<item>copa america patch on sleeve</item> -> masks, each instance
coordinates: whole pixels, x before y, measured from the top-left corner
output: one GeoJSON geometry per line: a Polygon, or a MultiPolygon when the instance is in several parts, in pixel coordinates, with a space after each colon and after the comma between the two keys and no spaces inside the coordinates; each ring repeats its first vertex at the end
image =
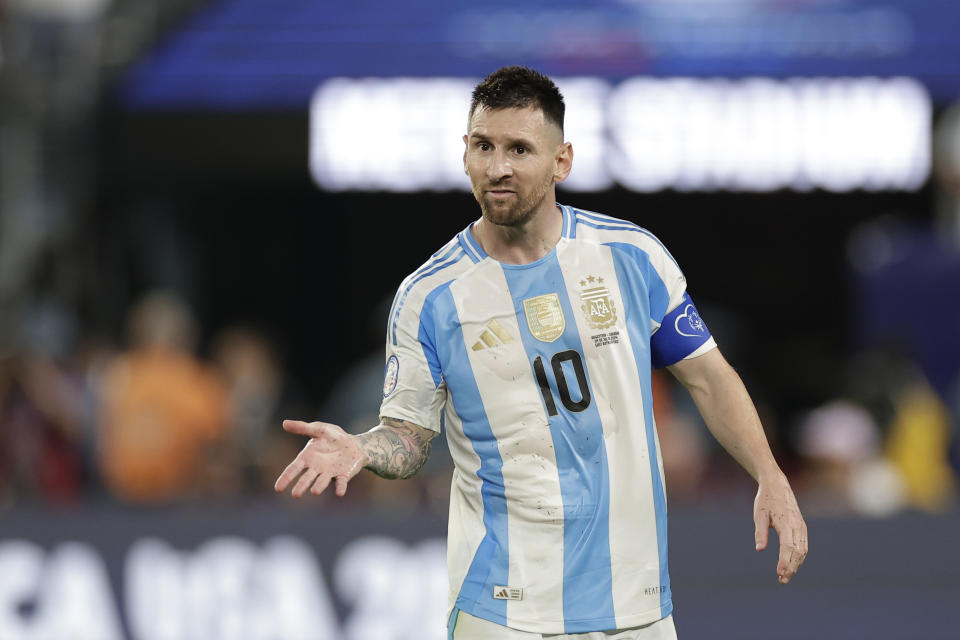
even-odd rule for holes
{"type": "Polygon", "coordinates": [[[396,355],[391,355],[387,362],[385,369],[383,388],[383,397],[385,398],[391,394],[395,389],[398,381],[399,365],[399,361],[396,355]]]}

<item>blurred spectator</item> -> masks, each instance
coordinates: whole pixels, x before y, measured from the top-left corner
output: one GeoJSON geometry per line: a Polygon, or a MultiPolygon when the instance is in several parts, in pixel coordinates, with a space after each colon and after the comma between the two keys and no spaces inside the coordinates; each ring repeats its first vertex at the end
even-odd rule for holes
{"type": "Polygon", "coordinates": [[[800,498],[811,510],[832,513],[854,512],[874,516],[892,515],[904,507],[914,507],[929,511],[938,511],[950,506],[955,495],[956,478],[947,461],[951,430],[948,410],[919,367],[898,345],[866,350],[850,359],[847,374],[848,399],[834,401],[808,414],[801,423],[798,433],[798,449],[807,462],[800,498]]]}
{"type": "Polygon", "coordinates": [[[168,293],[151,293],[136,305],[129,318],[130,348],[110,362],[103,378],[99,432],[99,459],[101,474],[107,489],[117,497],[130,502],[151,503],[185,497],[198,490],[205,473],[208,453],[223,436],[227,426],[227,395],[223,384],[212,368],[193,356],[195,329],[191,313],[180,299],[168,293]]]}
{"type": "Polygon", "coordinates": [[[286,434],[281,427],[283,418],[302,418],[310,414],[297,387],[284,372],[284,368],[274,345],[261,333],[249,327],[235,326],[222,330],[213,341],[212,358],[227,386],[230,428],[229,433],[230,445],[222,448],[227,454],[221,459],[221,477],[213,479],[223,488],[242,486],[252,493],[271,491],[276,478],[302,445],[301,441],[286,434]]]}
{"type": "Polygon", "coordinates": [[[881,455],[882,438],[879,427],[873,417],[865,408],[850,400],[840,399],[830,402],[808,413],[801,421],[798,431],[798,452],[804,457],[806,465],[799,488],[801,505],[812,513],[835,515],[853,512],[873,516],[893,515],[902,508],[906,497],[903,480],[895,467],[881,455]]]}
{"type": "Polygon", "coordinates": [[[924,510],[934,512],[941,511],[951,505],[956,491],[956,477],[949,465],[948,459],[951,431],[948,411],[937,394],[922,378],[918,378],[901,392],[896,400],[896,410],[888,432],[887,452],[905,480],[910,504],[924,510]]]}
{"type": "MultiPolygon", "coordinates": [[[[958,262],[960,262],[960,102],[957,102],[944,111],[938,120],[934,133],[934,161],[933,165],[937,198],[936,213],[942,236],[949,238],[958,262]]],[[[947,400],[951,410],[953,423],[951,459],[955,471],[960,474],[960,362],[956,362],[955,374],[947,392],[947,400]]],[[[952,281],[955,291],[960,284],[955,277],[952,281]]]]}
{"type": "Polygon", "coordinates": [[[86,475],[82,451],[89,432],[90,406],[85,402],[84,381],[72,368],[69,359],[75,334],[73,319],[62,307],[49,301],[28,306],[21,321],[13,347],[5,354],[0,355],[0,497],[5,496],[8,501],[24,498],[53,502],[72,501],[80,497],[86,475]]]}
{"type": "Polygon", "coordinates": [[[25,497],[47,501],[71,501],[77,498],[82,487],[83,477],[81,459],[77,445],[78,427],[72,404],[76,396],[71,383],[57,365],[49,360],[21,354],[4,358],[0,365],[0,494],[14,500],[25,497]]]}

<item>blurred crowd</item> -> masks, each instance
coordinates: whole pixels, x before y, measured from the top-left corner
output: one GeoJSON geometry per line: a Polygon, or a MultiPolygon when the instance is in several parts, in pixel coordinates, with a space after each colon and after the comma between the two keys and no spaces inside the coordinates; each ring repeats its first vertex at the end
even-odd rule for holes
{"type": "Polygon", "coordinates": [[[305,411],[268,338],[250,327],[227,327],[212,339],[208,358],[199,358],[196,348],[197,327],[188,306],[174,294],[153,291],[137,303],[128,316],[128,340],[123,348],[99,337],[75,336],[69,315],[57,308],[33,308],[22,323],[23,330],[16,347],[0,354],[0,501],[8,504],[24,502],[71,503],[104,495],[130,504],[154,504],[207,497],[221,499],[269,490],[276,467],[296,452],[296,444],[284,438],[278,422],[280,415],[302,415],[305,411]]]}
{"type": "MultiPolygon", "coordinates": [[[[264,498],[289,501],[289,496],[273,496],[274,480],[305,443],[281,430],[283,418],[327,419],[357,433],[376,424],[383,358],[376,354],[358,362],[326,399],[310,397],[288,374],[277,349],[265,333],[251,326],[228,326],[214,335],[200,356],[196,319],[184,299],[166,290],[145,294],[129,311],[125,343],[120,346],[103,337],[77,335],[70,313],[54,304],[38,304],[24,315],[17,338],[0,349],[0,508],[29,504],[72,505],[107,499],[136,507],[191,502],[227,502],[264,498]]],[[[429,507],[445,511],[450,479],[449,460],[442,447],[416,480],[404,483],[374,482],[364,473],[350,485],[350,498],[340,504],[380,507],[393,513],[429,507]]]]}
{"type": "MultiPolygon", "coordinates": [[[[283,417],[322,419],[359,433],[377,421],[382,357],[378,352],[356,362],[326,398],[312,398],[290,378],[271,340],[253,327],[230,326],[217,333],[199,356],[196,321],[187,304],[172,292],[150,292],[129,310],[126,342],[120,346],[103,338],[75,335],[67,314],[48,304],[30,310],[15,348],[0,352],[0,507],[26,504],[67,505],[103,500],[142,506],[211,501],[225,503],[258,498],[292,501],[288,496],[272,496],[273,481],[304,443],[280,429],[283,417]]],[[[757,399],[772,443],[797,489],[803,507],[812,514],[891,515],[909,507],[935,512],[951,508],[956,497],[956,473],[950,462],[950,446],[956,442],[957,417],[910,359],[893,351],[873,349],[851,360],[849,382],[837,399],[787,420],[766,411],[763,398],[757,399]]],[[[667,373],[654,373],[655,408],[670,501],[709,503],[724,493],[749,491],[749,479],[709,436],[690,399],[667,373]]],[[[398,515],[429,507],[445,514],[452,466],[440,437],[428,466],[411,482],[386,482],[364,472],[352,482],[347,500],[337,502],[327,494],[319,499],[322,504],[371,508],[398,515]]]]}

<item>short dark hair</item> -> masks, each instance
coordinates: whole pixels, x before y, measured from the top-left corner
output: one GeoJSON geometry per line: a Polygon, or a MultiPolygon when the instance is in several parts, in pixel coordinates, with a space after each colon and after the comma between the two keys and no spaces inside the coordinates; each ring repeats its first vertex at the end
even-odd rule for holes
{"type": "Polygon", "coordinates": [[[555,124],[563,131],[565,106],[562,95],[553,81],[547,76],[533,69],[522,66],[507,66],[494,71],[474,88],[469,114],[470,118],[480,108],[496,109],[523,108],[533,107],[541,110],[547,120],[555,124]]]}

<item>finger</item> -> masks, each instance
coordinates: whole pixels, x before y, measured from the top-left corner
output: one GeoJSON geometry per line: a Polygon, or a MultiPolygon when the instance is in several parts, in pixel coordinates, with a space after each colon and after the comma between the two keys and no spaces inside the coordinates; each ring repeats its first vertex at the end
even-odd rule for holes
{"type": "Polygon", "coordinates": [[[311,493],[315,495],[319,495],[327,488],[329,484],[331,479],[329,475],[321,474],[316,480],[313,484],[311,489],[311,493]]]}
{"type": "Polygon", "coordinates": [[[805,534],[800,530],[795,530],[793,538],[794,540],[794,548],[793,557],[791,560],[791,566],[794,572],[795,573],[804,562],[807,552],[807,543],[805,534]]]}
{"type": "Polygon", "coordinates": [[[276,492],[284,492],[292,481],[297,477],[304,468],[304,466],[299,457],[288,465],[278,478],[275,484],[274,488],[276,492]]]}
{"type": "Polygon", "coordinates": [[[778,575],[782,579],[788,570],[794,546],[793,531],[791,527],[779,526],[774,521],[774,526],[777,531],[779,539],[779,552],[777,568],[778,575]]]}
{"type": "Polygon", "coordinates": [[[787,584],[796,573],[800,563],[801,562],[799,554],[792,550],[789,551],[787,560],[782,570],[778,568],[779,582],[782,584],[787,584]]]}
{"type": "Polygon", "coordinates": [[[757,551],[761,551],[767,548],[770,525],[770,516],[769,512],[763,509],[755,509],[754,515],[755,527],[755,546],[757,551]]]}
{"type": "Polygon", "coordinates": [[[780,582],[786,585],[795,574],[803,560],[804,554],[801,548],[800,539],[797,531],[792,527],[784,527],[782,534],[778,531],[781,540],[779,560],[777,570],[780,582]]]}
{"type": "Polygon", "coordinates": [[[795,573],[795,569],[791,569],[793,554],[791,550],[785,550],[782,554],[777,568],[778,580],[781,584],[787,584],[795,573]]]}
{"type": "Polygon", "coordinates": [[[348,478],[343,476],[337,476],[335,480],[335,492],[337,496],[342,497],[344,496],[347,490],[348,478]]]}
{"type": "Polygon", "coordinates": [[[807,553],[807,542],[804,527],[799,531],[794,529],[792,533],[792,543],[789,548],[790,552],[781,577],[781,581],[784,585],[794,576],[805,560],[807,553]]]}
{"type": "Polygon", "coordinates": [[[302,497],[315,481],[317,477],[317,473],[311,469],[308,468],[300,478],[292,492],[293,497],[298,498],[302,497]]]}
{"type": "Polygon", "coordinates": [[[322,432],[322,423],[309,423],[298,420],[284,420],[282,424],[284,430],[290,433],[311,437],[318,437],[322,432]]]}

